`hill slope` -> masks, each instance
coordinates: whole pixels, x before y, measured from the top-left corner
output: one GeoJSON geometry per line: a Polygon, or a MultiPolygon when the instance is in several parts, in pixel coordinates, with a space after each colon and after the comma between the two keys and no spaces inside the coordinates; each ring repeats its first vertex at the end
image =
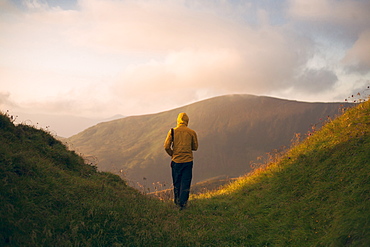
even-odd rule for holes
{"type": "Polygon", "coordinates": [[[118,176],[97,171],[94,167],[84,164],[81,158],[66,148],[46,132],[22,125],[14,126],[6,116],[0,114],[0,179],[1,183],[0,204],[0,246],[7,246],[370,246],[370,179],[370,102],[366,102],[347,112],[339,118],[329,123],[322,129],[291,150],[274,163],[234,182],[219,191],[191,198],[189,208],[184,211],[175,210],[169,204],[145,197],[126,185],[118,176]]]}
{"type": "Polygon", "coordinates": [[[208,239],[213,239],[221,246],[328,246],[370,246],[370,102],[366,102],[355,108],[350,110],[339,118],[325,125],[323,129],[313,135],[281,157],[278,161],[256,171],[251,175],[244,177],[224,188],[212,194],[199,196],[193,203],[190,220],[184,220],[184,225],[195,229],[207,222],[212,222],[210,226],[199,233],[197,242],[202,241],[206,243],[208,239]]]}
{"type": "Polygon", "coordinates": [[[163,205],[142,195],[135,190],[129,187],[116,175],[103,172],[97,172],[96,168],[84,163],[82,158],[75,153],[70,151],[59,141],[46,132],[26,125],[14,126],[7,116],[0,113],[0,246],[87,246],[142,245],[149,239],[152,245],[162,241],[161,231],[173,224],[165,220],[164,224],[155,221],[157,217],[165,219],[167,213],[163,205]]]}
{"type": "Polygon", "coordinates": [[[170,159],[163,149],[163,143],[169,129],[176,125],[177,113],[186,112],[190,117],[189,127],[197,131],[199,142],[199,150],[194,153],[195,161],[193,183],[220,176],[239,176],[251,170],[249,162],[255,158],[282,146],[288,146],[295,133],[305,133],[310,129],[310,125],[330,116],[332,117],[337,114],[341,104],[337,103],[308,103],[247,95],[229,95],[209,99],[169,111],[151,115],[135,116],[96,125],[68,139],[73,148],[86,155],[97,156],[99,169],[113,172],[117,174],[122,170],[126,173],[127,180],[136,182],[145,183],[149,186],[154,182],[171,183],[169,164],[170,159]]]}

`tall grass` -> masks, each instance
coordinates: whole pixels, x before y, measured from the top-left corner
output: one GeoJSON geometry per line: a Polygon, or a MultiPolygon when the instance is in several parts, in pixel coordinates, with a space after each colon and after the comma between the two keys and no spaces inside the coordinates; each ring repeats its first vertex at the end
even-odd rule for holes
{"type": "Polygon", "coordinates": [[[206,218],[209,222],[228,219],[228,224],[221,223],[222,229],[211,229],[216,238],[221,238],[218,242],[225,245],[239,245],[241,241],[247,246],[304,246],[370,246],[370,184],[370,103],[366,102],[353,109],[348,110],[339,118],[326,124],[321,130],[310,136],[303,142],[290,150],[282,157],[251,175],[241,178],[236,182],[216,192],[199,196],[193,201],[195,214],[199,215],[198,220],[203,223],[206,218]],[[242,241],[246,236],[250,236],[248,240],[242,241]],[[225,231],[231,233],[223,235],[225,231]]]}
{"type": "Polygon", "coordinates": [[[45,131],[25,125],[13,125],[9,117],[3,114],[0,117],[0,179],[1,183],[0,210],[0,246],[8,246],[129,246],[144,246],[149,240],[149,244],[157,244],[170,237],[162,232],[174,224],[168,214],[168,206],[150,198],[144,196],[137,191],[127,186],[125,182],[115,175],[103,172],[98,172],[95,167],[84,163],[83,159],[75,153],[67,150],[65,146],[45,131]]]}

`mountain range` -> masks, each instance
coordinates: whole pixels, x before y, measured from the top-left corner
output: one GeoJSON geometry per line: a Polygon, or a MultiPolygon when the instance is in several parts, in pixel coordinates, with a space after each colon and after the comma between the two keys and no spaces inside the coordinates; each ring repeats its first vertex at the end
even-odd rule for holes
{"type": "Polygon", "coordinates": [[[12,112],[16,119],[16,123],[21,123],[43,128],[48,129],[52,133],[60,138],[67,138],[80,132],[86,129],[91,126],[95,125],[101,122],[104,122],[124,118],[125,116],[119,114],[112,116],[108,118],[91,118],[79,116],[67,115],[62,115],[42,114],[22,112],[15,111],[17,112],[12,112]]]}
{"type": "Polygon", "coordinates": [[[139,185],[146,187],[150,190],[152,186],[163,186],[164,190],[171,184],[170,163],[170,158],[163,149],[163,142],[170,128],[175,127],[178,113],[185,112],[190,116],[189,127],[197,131],[199,143],[199,150],[194,153],[193,183],[199,182],[219,176],[238,177],[252,170],[251,163],[256,161],[257,157],[267,157],[266,154],[275,150],[290,146],[293,138],[299,134],[303,137],[309,132],[313,131],[325,122],[327,118],[333,118],[340,113],[340,109],[343,103],[308,103],[262,96],[246,95],[225,95],[201,101],[168,111],[154,114],[128,117],[95,125],[65,140],[70,147],[92,162],[96,164],[99,170],[112,172],[125,177],[126,181],[135,186],[139,185]]]}

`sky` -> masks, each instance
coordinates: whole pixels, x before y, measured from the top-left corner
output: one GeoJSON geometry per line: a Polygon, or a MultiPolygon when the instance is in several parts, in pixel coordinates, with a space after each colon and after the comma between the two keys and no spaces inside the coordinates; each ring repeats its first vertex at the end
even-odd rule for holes
{"type": "Polygon", "coordinates": [[[219,95],[234,94],[250,94],[313,102],[339,102],[351,95],[362,91],[370,85],[370,0],[139,0],[0,0],[0,110],[18,114],[36,114],[104,119],[120,113],[125,116],[156,113],[219,95]]]}

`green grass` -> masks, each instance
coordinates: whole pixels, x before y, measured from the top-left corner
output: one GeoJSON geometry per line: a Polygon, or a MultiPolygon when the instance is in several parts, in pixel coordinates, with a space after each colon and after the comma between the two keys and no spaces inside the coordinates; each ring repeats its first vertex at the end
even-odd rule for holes
{"type": "Polygon", "coordinates": [[[92,166],[83,163],[83,159],[73,152],[67,150],[63,144],[44,131],[23,125],[14,126],[5,115],[0,115],[0,122],[0,160],[1,202],[0,220],[0,246],[115,246],[137,246],[146,245],[147,241],[151,244],[156,244],[166,240],[167,235],[161,233],[172,226],[174,221],[168,215],[168,206],[157,201],[144,196],[128,186],[117,176],[109,173],[99,172],[92,166]],[[158,218],[162,219],[159,223],[158,218]]]}
{"type": "Polygon", "coordinates": [[[365,102],[345,112],[341,117],[325,124],[322,128],[269,164],[216,191],[192,196],[188,209],[179,212],[170,202],[162,201],[143,195],[131,188],[116,175],[97,171],[95,167],[87,164],[75,153],[67,150],[63,144],[44,131],[24,125],[13,125],[7,115],[0,115],[0,178],[1,182],[0,211],[0,246],[7,246],[370,246],[370,102],[365,102]]]}
{"type": "MultiPolygon", "coordinates": [[[[244,241],[242,237],[249,237],[251,246],[370,246],[370,117],[369,101],[345,113],[342,117],[325,125],[323,129],[311,136],[302,143],[290,150],[276,162],[270,164],[265,168],[258,170],[253,175],[247,176],[217,192],[200,196],[193,202],[195,213],[211,221],[211,217],[223,221],[226,217],[230,219],[230,224],[220,223],[222,229],[213,230],[214,236],[225,236],[217,242],[227,245],[237,245],[241,242],[248,246],[248,241],[244,241]],[[232,236],[223,235],[226,226],[229,230],[232,236]],[[205,208],[209,209],[201,212],[195,212],[205,208]],[[212,216],[219,213],[220,217],[212,216]]],[[[204,220],[197,218],[200,222],[204,220]]]]}

